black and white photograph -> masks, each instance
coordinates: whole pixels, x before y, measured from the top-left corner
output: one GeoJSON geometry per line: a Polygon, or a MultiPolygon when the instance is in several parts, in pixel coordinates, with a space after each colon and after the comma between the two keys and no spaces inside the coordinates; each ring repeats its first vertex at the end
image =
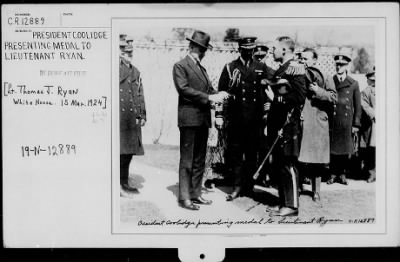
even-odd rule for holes
{"type": "Polygon", "coordinates": [[[399,245],[399,143],[399,9],[396,3],[200,3],[185,4],[2,4],[2,214],[4,248],[177,248],[180,261],[222,261],[228,248],[355,247],[378,247],[399,245]]]}
{"type": "Polygon", "coordinates": [[[373,20],[312,18],[294,19],[278,19],[242,17],[243,18],[151,19],[142,20],[134,18],[116,19],[113,24],[117,31],[119,68],[119,129],[120,189],[112,195],[118,199],[119,225],[127,230],[147,228],[170,232],[168,228],[228,230],[251,228],[260,230],[287,225],[315,226],[349,224],[376,225],[378,205],[383,205],[383,199],[377,200],[376,186],[383,177],[376,170],[376,125],[380,120],[376,114],[375,94],[383,91],[376,85],[377,27],[373,20]]]}

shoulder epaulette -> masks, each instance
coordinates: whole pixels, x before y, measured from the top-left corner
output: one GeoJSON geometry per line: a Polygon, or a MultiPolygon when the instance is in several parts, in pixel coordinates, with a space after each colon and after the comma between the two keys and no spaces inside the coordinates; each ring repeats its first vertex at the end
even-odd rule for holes
{"type": "Polygon", "coordinates": [[[305,67],[304,65],[299,63],[295,61],[291,61],[289,64],[288,68],[286,69],[285,73],[289,75],[304,75],[305,73],[305,67]]]}

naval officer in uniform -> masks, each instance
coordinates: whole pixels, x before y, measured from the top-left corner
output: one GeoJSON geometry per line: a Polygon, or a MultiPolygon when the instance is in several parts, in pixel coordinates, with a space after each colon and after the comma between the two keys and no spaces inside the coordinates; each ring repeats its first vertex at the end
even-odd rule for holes
{"type": "Polygon", "coordinates": [[[244,37],[239,40],[239,48],[240,56],[235,60],[229,63],[224,67],[220,77],[218,89],[227,92],[232,96],[228,102],[227,117],[227,141],[228,145],[227,162],[232,167],[233,179],[233,192],[227,197],[227,201],[231,201],[242,195],[252,196],[254,182],[252,176],[257,168],[260,146],[260,139],[262,134],[264,110],[264,104],[267,100],[265,90],[267,87],[266,80],[271,78],[273,74],[273,70],[257,60],[253,59],[256,37],[244,37]]]}
{"type": "Polygon", "coordinates": [[[295,42],[289,37],[283,36],[278,38],[273,49],[274,60],[281,64],[275,73],[271,84],[275,94],[267,120],[267,126],[268,130],[267,135],[268,145],[272,146],[279,134],[280,138],[274,148],[273,155],[273,163],[278,174],[278,188],[280,205],[272,208],[267,208],[267,210],[278,216],[294,216],[298,215],[299,202],[298,165],[298,158],[300,151],[301,135],[301,112],[305,102],[307,92],[305,70],[305,66],[294,60],[294,56],[295,42]]]}
{"type": "Polygon", "coordinates": [[[139,193],[137,189],[133,187],[129,182],[129,168],[133,155],[144,155],[144,151],[142,141],[141,127],[145,125],[146,121],[146,110],[142,82],[139,70],[134,66],[132,64],[132,59],[133,47],[122,40],[120,43],[120,50],[121,52],[119,64],[119,100],[120,136],[120,176],[121,196],[128,197],[134,194],[139,193]]]}
{"type": "Polygon", "coordinates": [[[351,58],[345,55],[335,55],[334,59],[336,66],[336,74],[333,78],[337,92],[338,101],[334,106],[330,141],[331,161],[330,166],[331,176],[327,182],[328,185],[337,182],[346,185],[348,184],[346,177],[350,164],[350,158],[354,151],[353,136],[357,134],[359,130],[362,110],[361,105],[361,97],[358,82],[348,75],[348,66],[351,61],[351,58]]]}

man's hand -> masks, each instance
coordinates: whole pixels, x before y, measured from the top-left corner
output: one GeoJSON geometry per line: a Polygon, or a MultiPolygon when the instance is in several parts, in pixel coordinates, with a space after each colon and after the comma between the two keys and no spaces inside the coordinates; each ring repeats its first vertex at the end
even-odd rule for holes
{"type": "Polygon", "coordinates": [[[266,93],[269,100],[272,101],[273,101],[274,97],[274,93],[269,85],[268,85],[266,89],[265,88],[265,93],[266,93]]]}
{"type": "Polygon", "coordinates": [[[228,92],[222,91],[216,94],[210,95],[209,96],[209,101],[211,101],[213,103],[219,103],[223,102],[223,100],[228,98],[229,96],[228,92]]]}
{"type": "Polygon", "coordinates": [[[138,119],[137,117],[136,122],[136,124],[142,126],[143,127],[145,125],[146,121],[145,119],[138,119]]]}
{"type": "Polygon", "coordinates": [[[271,102],[267,102],[265,103],[264,104],[264,112],[268,112],[269,111],[271,106],[271,102]]]}
{"type": "Polygon", "coordinates": [[[313,91],[315,94],[319,88],[319,86],[314,82],[315,83],[311,83],[309,86],[309,90],[313,91]]]}
{"type": "Polygon", "coordinates": [[[358,132],[359,130],[359,128],[357,127],[352,127],[352,133],[354,134],[358,132]]]}

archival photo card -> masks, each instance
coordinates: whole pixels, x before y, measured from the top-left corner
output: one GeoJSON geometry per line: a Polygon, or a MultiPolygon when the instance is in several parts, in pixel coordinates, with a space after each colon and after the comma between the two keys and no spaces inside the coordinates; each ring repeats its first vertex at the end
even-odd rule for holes
{"type": "Polygon", "coordinates": [[[310,4],[254,4],[85,5],[2,5],[3,222],[6,247],[181,247],[198,243],[207,248],[274,246],[374,246],[398,244],[398,162],[394,159],[398,151],[398,13],[391,4],[310,4]]]}

